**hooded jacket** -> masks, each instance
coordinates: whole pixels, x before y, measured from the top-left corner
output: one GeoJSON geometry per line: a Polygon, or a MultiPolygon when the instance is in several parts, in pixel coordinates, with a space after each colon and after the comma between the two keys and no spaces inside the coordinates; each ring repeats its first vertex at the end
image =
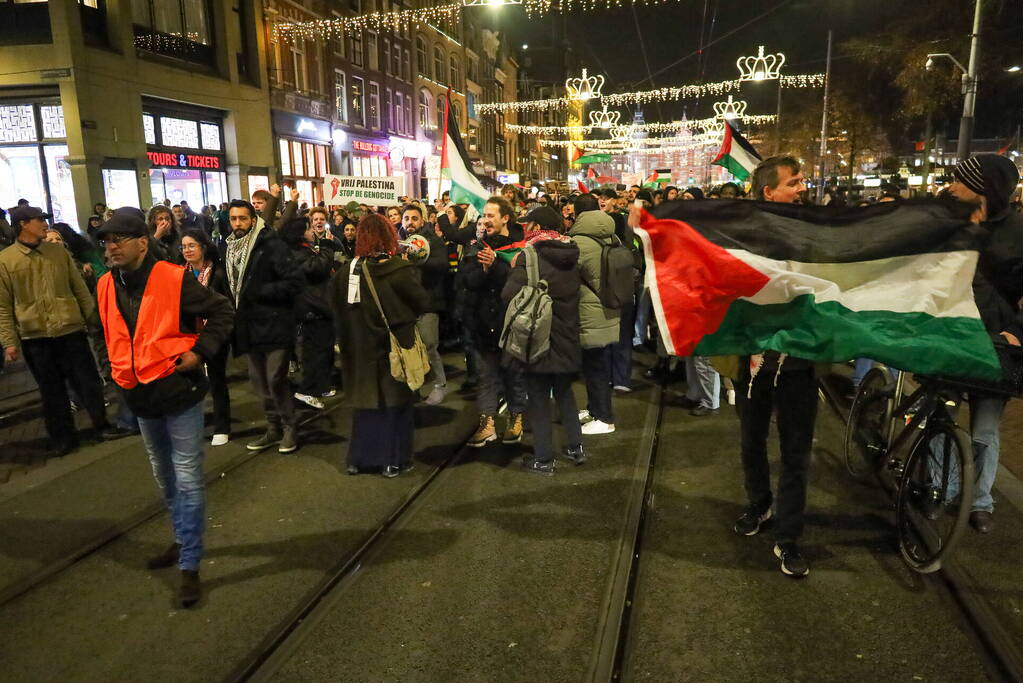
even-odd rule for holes
{"type": "MultiPolygon", "coordinates": [[[[550,335],[550,352],[538,361],[525,367],[527,373],[569,374],[578,372],[582,359],[580,342],[579,305],[581,278],[578,267],[579,251],[577,244],[556,240],[540,240],[533,245],[539,258],[539,278],[547,282],[549,294],[552,300],[552,321],[550,335]]],[[[520,253],[503,289],[502,298],[505,307],[528,281],[524,256],[520,253]]],[[[510,363],[521,363],[507,356],[505,360],[510,363]]]]}
{"type": "Polygon", "coordinates": [[[579,268],[582,279],[580,291],[580,340],[583,348],[599,348],[618,342],[620,334],[619,311],[603,307],[597,294],[601,286],[601,243],[611,245],[615,232],[615,222],[609,215],[598,210],[584,212],[578,216],[569,234],[579,249],[579,268]]]}
{"type": "Polygon", "coordinates": [[[501,295],[510,271],[510,263],[498,256],[489,269],[485,271],[476,256],[485,243],[495,250],[513,243],[512,237],[497,234],[485,236],[466,251],[459,266],[459,276],[463,285],[470,292],[464,305],[471,310],[469,325],[478,349],[482,351],[498,351],[500,334],[503,328],[505,308],[501,295]]]}

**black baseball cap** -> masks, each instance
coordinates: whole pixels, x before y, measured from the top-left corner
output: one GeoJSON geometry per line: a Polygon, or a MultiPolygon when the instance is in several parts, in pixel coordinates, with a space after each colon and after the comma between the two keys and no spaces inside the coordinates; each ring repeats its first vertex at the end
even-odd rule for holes
{"type": "Polygon", "coordinates": [[[149,232],[146,223],[139,216],[129,212],[118,213],[116,210],[114,215],[102,225],[95,235],[97,239],[101,239],[108,235],[122,235],[130,237],[137,237],[148,236],[149,232]]]}
{"type": "Polygon", "coordinates": [[[539,225],[541,229],[550,230],[557,230],[562,227],[562,218],[552,209],[546,206],[541,205],[531,210],[523,217],[522,222],[527,223],[535,223],[539,225]]]}
{"type": "Polygon", "coordinates": [[[26,205],[19,205],[10,211],[10,223],[16,227],[20,225],[20,221],[26,221],[36,218],[47,219],[51,219],[51,214],[43,212],[40,208],[26,205]]]}

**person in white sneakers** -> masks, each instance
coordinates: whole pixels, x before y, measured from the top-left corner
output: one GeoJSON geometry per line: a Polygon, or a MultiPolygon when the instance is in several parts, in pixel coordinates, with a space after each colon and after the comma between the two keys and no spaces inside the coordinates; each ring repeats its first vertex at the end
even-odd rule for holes
{"type": "Polygon", "coordinates": [[[611,244],[615,235],[615,222],[609,215],[601,211],[597,200],[592,194],[581,194],[574,202],[576,221],[568,234],[579,248],[579,267],[583,283],[580,289],[580,341],[582,348],[582,367],[587,393],[587,408],[579,413],[583,435],[607,434],[615,431],[610,380],[610,370],[606,361],[606,348],[620,340],[620,312],[603,306],[597,293],[600,289],[602,247],[611,244]]]}

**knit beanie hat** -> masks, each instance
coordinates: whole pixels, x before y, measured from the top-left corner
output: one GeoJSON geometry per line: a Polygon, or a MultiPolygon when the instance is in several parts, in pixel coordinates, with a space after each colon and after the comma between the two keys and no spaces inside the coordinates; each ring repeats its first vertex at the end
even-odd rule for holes
{"type": "Polygon", "coordinates": [[[999,219],[1008,207],[1011,196],[1020,178],[1018,170],[1013,162],[1004,156],[989,153],[975,155],[959,163],[953,170],[953,177],[974,192],[986,198],[988,219],[999,219]]]}

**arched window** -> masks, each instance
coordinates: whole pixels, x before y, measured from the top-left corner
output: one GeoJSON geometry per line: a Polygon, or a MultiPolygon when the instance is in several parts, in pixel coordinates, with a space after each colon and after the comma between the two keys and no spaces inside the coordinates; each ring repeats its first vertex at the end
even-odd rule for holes
{"type": "Polygon", "coordinates": [[[445,64],[444,55],[439,46],[435,46],[433,52],[434,80],[442,84],[448,82],[445,73],[445,64]]]}
{"type": "Polygon", "coordinates": [[[445,106],[445,96],[438,96],[436,100],[437,110],[436,114],[437,122],[437,129],[442,135],[444,128],[445,106]]]}
{"type": "Polygon", "coordinates": [[[449,61],[449,83],[452,88],[459,89],[460,87],[460,72],[459,63],[456,57],[452,55],[449,61]]]}
{"type": "Polygon", "coordinates": [[[430,92],[428,90],[422,89],[419,95],[418,110],[419,108],[419,124],[424,129],[428,129],[431,124],[430,109],[432,97],[430,92]]]}
{"type": "Polygon", "coordinates": [[[462,123],[462,115],[460,103],[456,101],[452,100],[451,104],[453,115],[455,120],[461,129],[462,123]]]}
{"type": "Polygon", "coordinates": [[[416,38],[416,55],[418,72],[428,78],[430,77],[430,73],[427,49],[424,39],[421,36],[416,38]]]}

